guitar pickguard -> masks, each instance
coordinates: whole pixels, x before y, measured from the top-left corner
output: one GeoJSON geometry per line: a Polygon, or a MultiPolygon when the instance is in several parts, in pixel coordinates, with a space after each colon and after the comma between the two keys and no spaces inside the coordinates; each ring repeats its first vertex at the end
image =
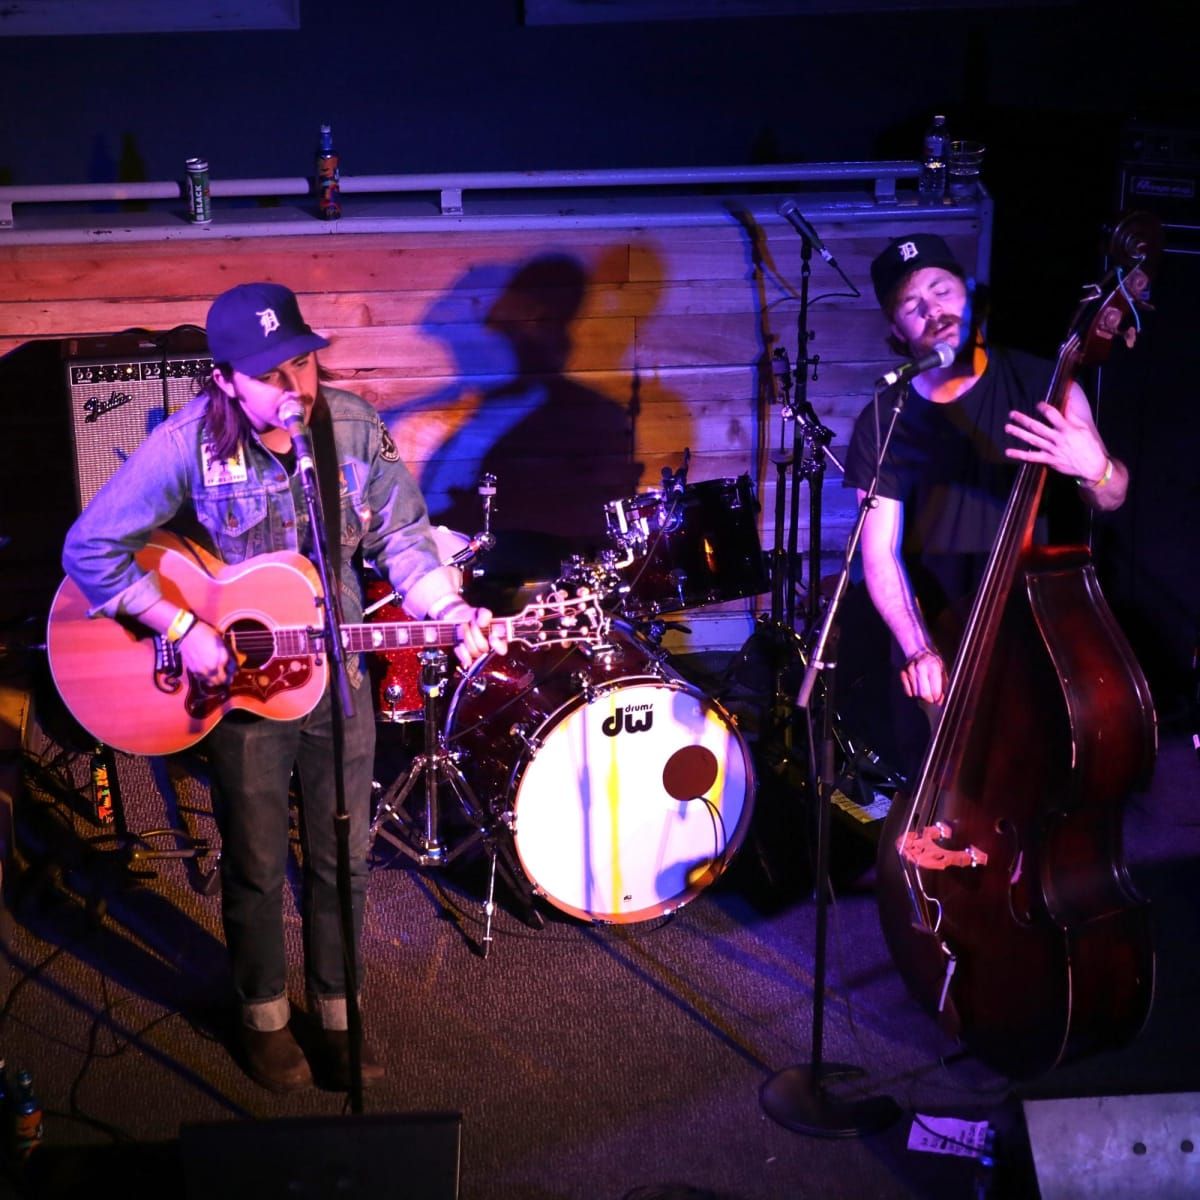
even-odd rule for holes
{"type": "Polygon", "coordinates": [[[201,720],[240,701],[266,705],[278,694],[305,687],[313,677],[313,661],[308,655],[290,658],[272,659],[262,666],[239,669],[230,685],[219,688],[208,686],[189,674],[189,684],[184,703],[187,714],[192,719],[201,720]]]}

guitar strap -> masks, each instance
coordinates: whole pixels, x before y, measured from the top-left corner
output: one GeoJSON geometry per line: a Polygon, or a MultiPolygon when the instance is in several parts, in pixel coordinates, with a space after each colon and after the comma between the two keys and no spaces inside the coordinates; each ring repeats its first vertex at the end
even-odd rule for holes
{"type": "Polygon", "coordinates": [[[324,396],[319,392],[309,420],[313,443],[313,450],[327,538],[327,550],[332,578],[340,584],[342,542],[341,538],[342,522],[340,496],[341,476],[330,410],[324,396]]]}

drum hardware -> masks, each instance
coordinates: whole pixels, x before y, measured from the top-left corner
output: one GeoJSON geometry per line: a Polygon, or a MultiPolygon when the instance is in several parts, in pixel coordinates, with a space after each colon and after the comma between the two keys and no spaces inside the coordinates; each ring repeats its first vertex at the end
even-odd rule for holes
{"type": "Polygon", "coordinates": [[[494,549],[497,537],[491,532],[492,507],[497,491],[495,474],[485,472],[480,478],[476,493],[481,497],[482,521],[482,530],[468,540],[466,544],[449,558],[442,559],[444,565],[460,567],[470,564],[481,554],[494,549]]]}
{"type": "Polygon", "coordinates": [[[575,554],[566,559],[560,561],[560,573],[554,587],[574,592],[586,587],[591,593],[603,598],[606,606],[611,609],[620,608],[620,598],[628,589],[619,572],[636,561],[634,554],[628,550],[620,558],[614,550],[602,549],[596,559],[589,559],[580,554],[575,554]]]}
{"type": "MultiPolygon", "coordinates": [[[[747,659],[750,646],[765,647],[771,674],[771,693],[764,703],[760,752],[764,759],[778,763],[781,773],[793,760],[796,740],[795,681],[805,666],[804,639],[796,630],[813,631],[820,617],[821,507],[826,459],[841,470],[841,464],[829,448],[834,435],[821,421],[807,398],[807,380],[818,378],[819,355],[809,354],[811,335],[807,328],[808,264],[802,269],[800,313],[798,319],[798,364],[793,376],[786,348],[777,346],[772,355],[773,373],[781,410],[779,446],[770,456],[776,467],[775,538],[770,556],[771,598],[770,617],[752,632],[741,653],[747,659]],[[804,615],[797,620],[798,572],[803,560],[798,548],[800,482],[807,482],[809,502],[808,582],[804,615]],[[786,439],[787,425],[793,426],[790,449],[786,439]]],[[[815,795],[815,764],[810,761],[806,776],[811,794],[815,795]]],[[[811,756],[813,748],[805,741],[804,751],[811,756]]]]}
{"type": "Polygon", "coordinates": [[[506,828],[482,808],[458,765],[457,755],[448,751],[438,725],[438,701],[444,693],[448,674],[447,653],[439,648],[419,651],[422,667],[420,688],[423,698],[424,750],[415,756],[408,772],[381,794],[369,831],[369,847],[380,836],[422,866],[447,866],[467,850],[482,842],[490,858],[488,885],[482,908],[484,916],[484,932],[480,952],[486,958],[491,947],[496,873],[498,867],[523,904],[527,923],[540,929],[542,920],[532,907],[532,893],[523,880],[507,846],[500,839],[510,836],[506,828]],[[450,850],[441,840],[439,793],[444,786],[451,792],[474,830],[450,850]],[[419,819],[406,812],[407,802],[419,783],[423,783],[423,812],[419,819]]]}
{"type": "Polygon", "coordinates": [[[529,733],[528,727],[522,724],[514,724],[509,731],[510,735],[523,746],[525,750],[532,754],[536,753],[541,747],[541,741],[529,733]]]}
{"type": "Polygon", "coordinates": [[[482,691],[486,686],[486,680],[475,678],[470,678],[463,681],[463,686],[467,687],[475,691],[482,691]]]}

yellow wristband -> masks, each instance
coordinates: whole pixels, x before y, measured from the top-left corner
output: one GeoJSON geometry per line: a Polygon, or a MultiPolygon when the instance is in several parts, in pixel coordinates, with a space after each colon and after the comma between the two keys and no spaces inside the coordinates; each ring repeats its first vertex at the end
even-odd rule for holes
{"type": "Polygon", "coordinates": [[[1098,490],[1109,484],[1114,472],[1114,464],[1110,456],[1106,460],[1105,470],[1099,479],[1093,482],[1090,482],[1080,477],[1076,481],[1079,486],[1088,488],[1092,490],[1098,490]]]}
{"type": "Polygon", "coordinates": [[[167,642],[173,644],[179,642],[193,626],[196,620],[195,614],[188,610],[182,608],[178,609],[166,631],[165,636],[167,642]]]}

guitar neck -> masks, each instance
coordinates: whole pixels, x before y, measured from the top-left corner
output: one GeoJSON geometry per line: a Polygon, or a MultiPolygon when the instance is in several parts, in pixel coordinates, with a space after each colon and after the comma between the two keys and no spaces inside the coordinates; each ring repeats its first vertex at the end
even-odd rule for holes
{"type": "MultiPolygon", "coordinates": [[[[446,621],[414,621],[410,622],[387,622],[356,624],[346,624],[342,626],[344,648],[350,652],[385,652],[394,650],[413,649],[452,648],[459,643],[458,624],[446,621]]],[[[493,618],[492,624],[499,627],[508,638],[513,637],[515,621],[508,618],[493,618]]]]}
{"type": "Polygon", "coordinates": [[[385,622],[342,625],[343,647],[350,652],[392,651],[413,648],[453,648],[459,640],[456,623],[443,621],[413,621],[409,622],[385,622]]]}

